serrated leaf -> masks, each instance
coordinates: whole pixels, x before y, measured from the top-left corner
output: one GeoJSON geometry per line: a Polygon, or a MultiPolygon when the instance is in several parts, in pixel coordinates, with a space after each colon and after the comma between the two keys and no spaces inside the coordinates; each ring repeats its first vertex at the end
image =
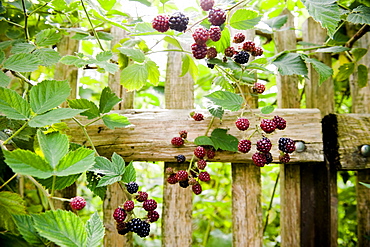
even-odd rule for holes
{"type": "Polygon", "coordinates": [[[87,118],[89,119],[93,119],[100,116],[100,112],[98,108],[95,103],[86,99],[75,99],[71,100],[68,100],[68,106],[74,109],[87,109],[87,110],[81,113],[80,114],[80,115],[89,117],[87,118]]]}
{"type": "Polygon", "coordinates": [[[277,68],[281,75],[294,75],[294,74],[298,75],[302,75],[306,76],[308,73],[308,71],[305,63],[301,57],[300,54],[294,53],[288,53],[282,55],[275,59],[272,63],[273,64],[278,67],[277,68]]]}
{"type": "Polygon", "coordinates": [[[264,21],[270,28],[275,29],[279,29],[287,22],[288,18],[288,16],[286,15],[282,15],[280,16],[274,17],[268,20],[264,21]]]}
{"type": "Polygon", "coordinates": [[[104,52],[99,52],[101,53],[97,54],[96,59],[98,61],[106,61],[112,58],[113,54],[111,51],[102,51],[104,52]]]}
{"type": "Polygon", "coordinates": [[[261,18],[258,13],[258,12],[252,10],[244,9],[238,9],[231,17],[230,22],[230,26],[236,29],[240,30],[244,30],[253,28],[257,25],[261,18]]]}
{"type": "Polygon", "coordinates": [[[7,87],[9,84],[11,80],[11,78],[7,76],[4,72],[0,70],[0,87],[7,87]]]}
{"type": "Polygon", "coordinates": [[[359,6],[352,10],[352,11],[347,17],[347,21],[356,24],[366,24],[370,25],[370,7],[367,7],[363,5],[359,5],[359,6]]]}
{"type": "Polygon", "coordinates": [[[132,160],[126,168],[121,181],[126,182],[124,183],[135,182],[136,180],[136,171],[133,165],[133,164],[132,160]]]}
{"type": "Polygon", "coordinates": [[[370,184],[361,182],[358,182],[361,184],[370,189],[370,184]]]}
{"type": "Polygon", "coordinates": [[[76,64],[77,61],[82,59],[78,58],[80,57],[69,55],[67,55],[63,57],[60,60],[61,63],[68,65],[72,65],[76,64]]]}
{"type": "Polygon", "coordinates": [[[164,41],[169,42],[167,43],[171,44],[176,47],[182,50],[183,50],[183,49],[179,41],[176,39],[172,37],[168,36],[166,36],[165,38],[164,36],[164,41]]]}
{"type": "Polygon", "coordinates": [[[22,215],[26,214],[26,209],[25,204],[23,200],[19,194],[10,192],[8,191],[1,191],[0,194],[0,228],[15,233],[17,233],[17,228],[14,221],[12,217],[12,215],[22,215]]]}
{"type": "Polygon", "coordinates": [[[39,46],[48,46],[53,45],[59,42],[62,37],[61,33],[59,31],[58,33],[56,29],[45,29],[36,34],[36,39],[35,43],[39,46]]]}
{"type": "Polygon", "coordinates": [[[38,66],[41,65],[41,61],[38,59],[36,55],[29,53],[16,53],[18,54],[11,55],[4,63],[4,68],[14,71],[19,72],[32,72],[38,69],[38,66]]]}
{"type": "Polygon", "coordinates": [[[121,181],[122,177],[121,175],[106,175],[102,177],[96,187],[100,187],[110,185],[115,183],[119,181],[121,181]]]}
{"type": "Polygon", "coordinates": [[[236,111],[240,110],[241,107],[243,103],[243,98],[237,94],[225,91],[216,91],[206,96],[205,97],[209,99],[215,104],[222,107],[227,110],[236,111]]]}
{"type": "Polygon", "coordinates": [[[46,246],[45,242],[44,244],[45,239],[40,236],[34,226],[33,218],[29,215],[13,215],[14,220],[20,233],[25,240],[32,246],[46,246]]]}
{"type": "Polygon", "coordinates": [[[325,0],[321,1],[313,0],[302,0],[302,2],[306,7],[309,13],[316,21],[320,23],[322,27],[327,29],[330,37],[333,37],[334,34],[337,26],[340,21],[341,12],[338,5],[335,0],[325,0]]]}
{"type": "Polygon", "coordinates": [[[128,0],[130,1],[134,1],[139,2],[149,7],[151,6],[151,2],[150,2],[147,0],[128,0]]]}
{"type": "Polygon", "coordinates": [[[365,65],[361,64],[357,66],[358,80],[358,84],[359,88],[361,88],[367,86],[368,82],[368,69],[365,65]]]}
{"type": "Polygon", "coordinates": [[[106,126],[111,129],[125,127],[131,125],[127,117],[120,115],[116,113],[111,113],[113,114],[104,115],[102,118],[103,121],[106,126]]]}
{"type": "Polygon", "coordinates": [[[105,87],[102,92],[101,95],[99,103],[99,109],[100,113],[106,113],[110,112],[115,105],[121,101],[122,100],[118,97],[116,95],[109,87],[105,87]]]}
{"type": "Polygon", "coordinates": [[[48,48],[39,48],[41,49],[37,49],[33,54],[41,61],[41,65],[46,66],[50,66],[58,62],[61,58],[60,54],[56,51],[52,49],[48,48]]]}
{"type": "Polygon", "coordinates": [[[82,219],[70,211],[65,211],[59,209],[55,211],[47,211],[43,213],[36,215],[32,215],[33,220],[35,224],[34,225],[40,235],[62,247],[85,247],[86,243],[87,235],[82,219]]]}
{"type": "Polygon", "coordinates": [[[58,123],[62,120],[71,118],[86,110],[84,110],[67,108],[57,108],[45,113],[36,116],[32,118],[29,122],[29,126],[32,127],[41,127],[58,123]]]}
{"type": "Polygon", "coordinates": [[[47,161],[48,161],[52,168],[55,168],[56,166],[62,158],[64,156],[68,153],[69,145],[69,141],[67,135],[62,134],[59,132],[54,132],[46,134],[44,134],[41,130],[37,130],[37,137],[39,142],[40,148],[42,151],[46,160],[47,161]]]}
{"type": "Polygon", "coordinates": [[[96,172],[87,172],[86,175],[87,186],[94,194],[98,196],[103,200],[104,200],[107,188],[108,187],[96,187],[96,186],[100,180],[101,176],[96,174],[94,173],[96,172]]]}
{"type": "Polygon", "coordinates": [[[342,65],[339,68],[338,74],[337,74],[335,79],[338,81],[343,81],[348,79],[350,75],[354,72],[354,67],[355,69],[354,63],[346,63],[342,65]]]}
{"type": "Polygon", "coordinates": [[[140,50],[134,48],[130,48],[120,47],[118,48],[117,48],[121,53],[126,55],[135,61],[140,63],[144,62],[145,58],[145,57],[144,53],[140,50]]]}
{"type": "Polygon", "coordinates": [[[304,60],[309,63],[311,63],[313,67],[319,75],[319,85],[323,84],[322,83],[333,75],[333,69],[325,64],[321,62],[316,59],[312,58],[304,57],[304,60]]]}
{"type": "Polygon", "coordinates": [[[27,120],[30,116],[30,107],[27,101],[14,91],[10,89],[2,87],[0,87],[0,112],[6,115],[8,118],[18,120],[27,120]]]}
{"type": "Polygon", "coordinates": [[[55,175],[60,176],[67,176],[84,172],[94,165],[95,160],[94,156],[94,152],[93,150],[81,147],[74,151],[69,152],[68,154],[64,156],[62,160],[60,160],[60,161],[56,167],[56,170],[55,175]]]}
{"type": "Polygon", "coordinates": [[[341,46],[335,46],[326,48],[321,48],[317,50],[316,51],[316,52],[327,53],[337,53],[346,51],[350,50],[349,48],[341,46]]]}
{"type": "Polygon", "coordinates": [[[267,105],[269,106],[266,106],[261,109],[261,113],[264,114],[269,114],[273,112],[275,108],[275,107],[271,105],[267,105]]]}
{"type": "Polygon", "coordinates": [[[107,158],[100,156],[95,157],[95,165],[89,170],[99,173],[111,176],[119,175],[123,175],[125,172],[125,163],[123,159],[119,156],[116,153],[112,154],[117,156],[119,157],[113,157],[112,155],[112,162],[107,159],[107,158]]]}
{"type": "Polygon", "coordinates": [[[30,90],[30,104],[33,111],[37,114],[41,114],[49,110],[58,106],[66,100],[70,93],[71,89],[67,81],[45,80],[39,83],[30,90]]]}
{"type": "Polygon", "coordinates": [[[95,64],[99,67],[98,71],[101,73],[107,72],[111,74],[114,74],[119,68],[119,66],[117,64],[108,62],[106,61],[95,61],[95,64]],[[104,71],[101,71],[102,70],[104,71]]]}
{"type": "Polygon", "coordinates": [[[12,46],[11,51],[12,54],[21,53],[30,53],[37,48],[36,47],[34,44],[30,43],[17,43],[12,46]]]}
{"type": "Polygon", "coordinates": [[[105,229],[102,221],[97,212],[95,212],[90,218],[87,222],[86,225],[87,237],[86,246],[91,247],[95,247],[100,246],[101,242],[104,237],[105,233],[105,229]]]}
{"type": "Polygon", "coordinates": [[[211,139],[214,144],[214,147],[216,150],[219,149],[227,151],[237,152],[238,150],[238,140],[236,137],[229,134],[227,134],[227,130],[225,129],[216,128],[211,134],[211,139]]]}
{"type": "Polygon", "coordinates": [[[196,81],[198,76],[198,68],[193,59],[187,54],[183,54],[182,59],[182,68],[181,73],[179,76],[181,77],[185,75],[188,71],[194,81],[196,81]]]}
{"type": "Polygon", "coordinates": [[[221,34],[221,38],[219,41],[215,42],[210,39],[206,43],[208,47],[215,47],[217,52],[220,53],[224,53],[224,50],[228,47],[230,46],[230,32],[228,28],[226,27],[222,30],[221,34]]]}
{"type": "Polygon", "coordinates": [[[148,71],[145,65],[141,64],[133,64],[128,66],[121,71],[120,81],[123,86],[128,90],[130,91],[134,90],[138,90],[142,88],[145,84],[148,78],[148,71]]]}
{"type": "Polygon", "coordinates": [[[217,117],[221,119],[222,119],[224,113],[224,109],[220,106],[210,106],[209,108],[208,106],[208,111],[215,117],[217,117]]]}
{"type": "Polygon", "coordinates": [[[145,64],[148,72],[148,78],[149,82],[155,86],[157,86],[159,82],[159,77],[160,75],[159,68],[155,62],[151,61],[147,61],[145,64]]]}
{"type": "Polygon", "coordinates": [[[351,54],[352,54],[356,62],[357,62],[366,54],[368,50],[364,48],[355,48],[351,50],[351,54]]]}
{"type": "Polygon", "coordinates": [[[198,145],[199,146],[214,146],[214,145],[210,137],[206,136],[198,136],[198,137],[194,139],[194,144],[198,145]]]}
{"type": "Polygon", "coordinates": [[[56,176],[54,181],[54,176],[50,177],[46,179],[37,179],[38,182],[42,184],[45,188],[50,189],[61,190],[71,185],[75,182],[77,181],[77,179],[82,175],[80,174],[72,174],[74,175],[64,176],[62,177],[56,176]]]}
{"type": "Polygon", "coordinates": [[[1,49],[0,51],[0,65],[4,62],[5,58],[5,54],[1,49]]]}

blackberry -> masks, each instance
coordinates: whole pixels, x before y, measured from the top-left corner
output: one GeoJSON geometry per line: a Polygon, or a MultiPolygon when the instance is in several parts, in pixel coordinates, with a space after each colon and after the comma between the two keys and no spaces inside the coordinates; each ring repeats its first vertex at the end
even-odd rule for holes
{"type": "Polygon", "coordinates": [[[194,178],[189,178],[188,183],[190,185],[194,185],[198,183],[196,179],[194,178]]]}
{"type": "Polygon", "coordinates": [[[209,11],[208,19],[211,24],[215,26],[219,26],[223,24],[225,22],[226,18],[226,12],[223,10],[219,8],[214,8],[209,11]]]}
{"type": "Polygon", "coordinates": [[[150,231],[150,224],[138,218],[135,218],[131,220],[127,225],[130,231],[137,233],[140,237],[145,237],[149,235],[150,231]]]}
{"type": "Polygon", "coordinates": [[[129,193],[132,194],[136,193],[137,192],[139,187],[137,183],[135,182],[128,182],[130,183],[126,184],[126,188],[129,193]]]}
{"type": "Polygon", "coordinates": [[[141,224],[142,220],[138,218],[134,218],[132,219],[128,222],[127,223],[127,228],[132,232],[133,232],[137,233],[140,228],[141,228],[141,224]]]}
{"type": "Polygon", "coordinates": [[[224,52],[224,53],[226,57],[230,57],[234,56],[235,50],[233,47],[227,47],[224,52]]]}
{"type": "Polygon", "coordinates": [[[205,172],[200,172],[198,177],[201,181],[206,182],[208,182],[210,180],[210,176],[208,172],[204,171],[205,172]]]}
{"type": "Polygon", "coordinates": [[[152,22],[152,27],[159,32],[166,32],[169,28],[169,16],[159,15],[155,17],[152,22]]]}
{"type": "Polygon", "coordinates": [[[175,157],[178,163],[184,163],[186,161],[186,157],[183,155],[179,155],[175,156],[175,157]]]}
{"type": "Polygon", "coordinates": [[[279,150],[280,150],[285,153],[291,153],[295,151],[295,143],[292,139],[288,138],[280,138],[278,142],[278,146],[279,150]]]}
{"type": "Polygon", "coordinates": [[[134,208],[134,202],[130,200],[129,200],[125,202],[123,206],[123,207],[126,212],[132,211],[134,208]]]}
{"type": "Polygon", "coordinates": [[[176,184],[178,181],[176,177],[176,174],[172,174],[167,178],[167,182],[170,184],[176,184]]]}
{"type": "Polygon", "coordinates": [[[180,187],[185,188],[187,188],[189,185],[189,180],[187,180],[179,182],[180,187]]]}
{"type": "Polygon", "coordinates": [[[170,29],[175,30],[179,32],[182,32],[186,30],[189,21],[189,17],[186,17],[183,13],[179,12],[175,12],[169,19],[169,25],[170,29]]]}
{"type": "Polygon", "coordinates": [[[116,225],[117,232],[121,235],[124,235],[130,232],[129,228],[127,227],[127,223],[125,222],[117,222],[116,225]]]}
{"type": "Polygon", "coordinates": [[[290,161],[290,157],[288,153],[283,154],[279,155],[279,161],[282,163],[288,163],[290,161]]]}
{"type": "Polygon", "coordinates": [[[216,57],[217,56],[217,52],[215,48],[213,47],[211,47],[207,49],[207,57],[208,59],[212,59],[216,57]]]}
{"type": "Polygon", "coordinates": [[[113,214],[113,218],[117,221],[115,222],[123,222],[126,218],[127,214],[123,208],[117,207],[119,208],[116,208],[113,214]]]}
{"type": "Polygon", "coordinates": [[[271,133],[276,129],[276,125],[274,121],[269,119],[262,119],[261,123],[260,124],[261,129],[266,133],[271,133]]]}
{"type": "Polygon", "coordinates": [[[267,162],[266,158],[264,154],[259,152],[257,152],[252,155],[252,159],[255,165],[259,167],[263,167],[267,162]]]}
{"type": "Polygon", "coordinates": [[[256,82],[256,84],[255,82],[252,88],[252,91],[255,93],[262,94],[265,90],[265,85],[264,85],[261,83],[256,82]]]}
{"type": "Polygon", "coordinates": [[[207,165],[207,162],[203,159],[201,159],[197,161],[197,166],[199,170],[204,170],[207,165]]]}
{"type": "Polygon", "coordinates": [[[244,51],[253,52],[255,48],[255,43],[252,41],[245,41],[243,44],[242,48],[244,51]]]}
{"type": "Polygon", "coordinates": [[[264,153],[266,160],[266,164],[270,164],[273,160],[272,154],[269,152],[265,152],[267,153],[264,153]]]}
{"type": "Polygon", "coordinates": [[[209,38],[209,33],[207,29],[202,27],[195,29],[194,33],[192,35],[193,38],[196,43],[201,45],[206,43],[209,38]]]}
{"type": "Polygon", "coordinates": [[[195,43],[191,46],[193,57],[197,59],[202,59],[206,57],[207,53],[207,46],[204,44],[199,44],[195,43]]]}
{"type": "Polygon", "coordinates": [[[244,140],[240,140],[238,144],[238,151],[242,152],[243,153],[248,153],[251,149],[251,142],[250,140],[242,139],[244,140]]]}
{"type": "Polygon", "coordinates": [[[142,207],[143,205],[144,210],[148,211],[152,211],[156,209],[157,207],[157,202],[153,199],[149,199],[145,201],[144,200],[142,207]]]}
{"type": "Polygon", "coordinates": [[[251,55],[254,56],[261,56],[263,53],[263,49],[260,47],[255,47],[253,51],[251,51],[251,55]]]}
{"type": "MultiPolygon", "coordinates": [[[[165,173],[168,174],[173,174],[174,172],[174,171],[172,167],[168,167],[165,169],[165,173]]],[[[177,158],[177,156],[174,157],[177,158]]]]}
{"type": "Polygon", "coordinates": [[[144,221],[142,221],[141,226],[141,227],[137,232],[138,236],[142,238],[149,236],[150,232],[150,224],[144,221]]]}
{"type": "Polygon", "coordinates": [[[160,216],[158,212],[154,210],[152,211],[148,211],[148,212],[147,216],[150,222],[154,222],[158,220],[160,216]]]}
{"type": "Polygon", "coordinates": [[[86,202],[84,198],[80,196],[75,196],[77,197],[73,197],[70,202],[70,205],[73,210],[79,210],[83,209],[86,205],[86,202]]]}
{"type": "Polygon", "coordinates": [[[215,65],[216,64],[207,63],[207,67],[211,69],[214,69],[215,65]]]}
{"type": "Polygon", "coordinates": [[[188,132],[185,130],[183,130],[179,132],[180,137],[184,139],[188,138],[187,137],[188,132]]]}
{"type": "Polygon", "coordinates": [[[213,8],[214,4],[214,0],[200,0],[200,4],[201,8],[205,11],[208,11],[213,8]]]}
{"type": "Polygon", "coordinates": [[[221,30],[219,26],[211,26],[209,30],[209,37],[212,41],[216,42],[220,40],[221,36],[221,30]]]}
{"type": "Polygon", "coordinates": [[[173,137],[171,140],[171,144],[174,146],[179,147],[183,145],[184,144],[184,140],[180,137],[173,137]]]}
{"type": "Polygon", "coordinates": [[[215,151],[212,147],[212,149],[207,149],[206,153],[207,151],[207,159],[213,159],[215,156],[215,151]]]}
{"type": "Polygon", "coordinates": [[[148,193],[147,192],[139,191],[138,190],[138,195],[136,196],[136,200],[139,202],[143,202],[147,200],[148,196],[148,193]]]}
{"type": "Polygon", "coordinates": [[[261,140],[257,141],[256,147],[257,145],[257,150],[261,152],[266,153],[270,151],[272,146],[271,142],[267,137],[263,137],[261,140]]]}
{"type": "Polygon", "coordinates": [[[273,121],[275,122],[276,126],[276,128],[280,130],[284,130],[286,127],[286,120],[279,116],[274,116],[273,121]]]}
{"type": "Polygon", "coordinates": [[[176,174],[176,178],[178,182],[187,180],[189,175],[187,171],[183,170],[178,171],[176,174]]]}
{"type": "Polygon", "coordinates": [[[249,120],[246,118],[238,118],[235,122],[236,127],[240,130],[243,131],[247,130],[249,128],[250,124],[249,120]]]}
{"type": "Polygon", "coordinates": [[[234,56],[234,60],[236,63],[243,64],[247,63],[249,61],[249,57],[250,57],[249,53],[244,51],[241,51],[234,56]]]}
{"type": "Polygon", "coordinates": [[[200,121],[204,120],[204,118],[203,114],[199,113],[194,113],[192,116],[192,118],[196,121],[200,121]]]}
{"type": "Polygon", "coordinates": [[[195,195],[197,195],[201,194],[202,190],[202,188],[200,184],[198,183],[192,186],[192,190],[195,195]]]}
{"type": "Polygon", "coordinates": [[[204,147],[200,146],[199,146],[194,150],[194,154],[197,158],[202,159],[205,157],[206,153],[206,151],[204,147]]]}
{"type": "Polygon", "coordinates": [[[245,40],[245,36],[244,34],[239,32],[240,33],[236,33],[234,36],[233,41],[235,43],[241,43],[245,40]]]}

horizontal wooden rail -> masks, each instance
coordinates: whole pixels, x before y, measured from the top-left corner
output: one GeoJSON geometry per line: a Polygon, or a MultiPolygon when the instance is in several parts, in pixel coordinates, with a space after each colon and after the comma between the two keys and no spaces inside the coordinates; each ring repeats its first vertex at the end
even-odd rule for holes
{"type": "MultiPolygon", "coordinates": [[[[201,111],[205,116],[205,121],[194,121],[189,114],[193,110],[125,110],[115,112],[126,116],[133,126],[123,128],[109,129],[100,121],[88,126],[87,131],[100,154],[108,157],[114,152],[120,155],[127,161],[158,161],[173,162],[176,155],[183,154],[190,160],[196,145],[193,142],[196,137],[204,135],[212,117],[207,111],[201,111]],[[182,130],[188,130],[188,140],[183,147],[173,147],[170,140],[182,130]]],[[[277,109],[270,115],[260,115],[260,110],[253,110],[253,114],[249,111],[244,112],[243,116],[249,119],[251,124],[247,131],[241,131],[236,128],[234,122],[242,112],[225,112],[222,122],[216,118],[209,132],[216,128],[228,129],[228,133],[235,136],[239,139],[248,137],[256,128],[262,118],[272,118],[275,114],[283,117],[287,122],[287,128],[283,130],[277,130],[273,133],[267,135],[273,144],[272,152],[274,163],[278,161],[279,152],[277,144],[280,137],[288,137],[294,140],[299,140],[305,143],[307,149],[303,152],[294,152],[291,156],[291,162],[318,162],[323,161],[322,134],[320,110],[315,109],[277,109]]],[[[251,160],[251,156],[256,150],[254,144],[251,151],[247,154],[227,151],[218,151],[211,161],[241,163],[251,160]]],[[[85,136],[74,121],[70,120],[66,122],[70,128],[68,132],[72,142],[89,145],[85,136]]],[[[261,134],[255,133],[251,140],[253,144],[261,138],[261,134]]],[[[87,122],[86,118],[78,118],[83,122],[87,122]]]]}

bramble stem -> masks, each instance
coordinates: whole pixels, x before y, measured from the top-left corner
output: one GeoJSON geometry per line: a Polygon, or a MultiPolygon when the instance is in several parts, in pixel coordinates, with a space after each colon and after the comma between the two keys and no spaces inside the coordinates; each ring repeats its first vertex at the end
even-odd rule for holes
{"type": "Polygon", "coordinates": [[[18,174],[16,172],[15,174],[0,186],[0,190],[15,178],[16,178],[18,174]]]}
{"type": "Polygon", "coordinates": [[[38,189],[40,189],[48,200],[49,204],[51,210],[55,210],[53,203],[51,199],[51,196],[49,194],[40,183],[31,176],[27,175],[27,178],[31,180],[35,185],[38,189]]]}
{"type": "Polygon", "coordinates": [[[4,146],[16,136],[28,125],[28,121],[27,121],[20,127],[22,128],[20,128],[15,132],[7,139],[2,143],[4,146]]]}
{"type": "Polygon", "coordinates": [[[93,149],[97,156],[100,156],[95,147],[84,125],[82,125],[80,121],[74,117],[72,119],[79,125],[83,132],[85,136],[88,140],[90,144],[92,149],[93,149]]]}
{"type": "Polygon", "coordinates": [[[25,4],[25,0],[22,0],[22,5],[24,16],[25,22],[24,26],[25,38],[28,43],[29,40],[28,24],[28,16],[25,4]]]}
{"type": "Polygon", "coordinates": [[[269,214],[272,207],[273,200],[276,190],[280,174],[279,172],[277,175],[277,176],[274,186],[270,201],[269,206],[267,210],[267,213],[265,223],[263,230],[263,234],[264,233],[267,227],[269,218],[269,214]]]}

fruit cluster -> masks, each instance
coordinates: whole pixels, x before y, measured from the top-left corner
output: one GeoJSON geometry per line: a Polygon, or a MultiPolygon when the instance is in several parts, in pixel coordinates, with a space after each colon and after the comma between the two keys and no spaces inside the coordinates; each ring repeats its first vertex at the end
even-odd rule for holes
{"type": "Polygon", "coordinates": [[[135,207],[135,204],[133,200],[127,200],[121,205],[114,210],[113,217],[116,222],[116,228],[119,234],[124,235],[129,232],[133,232],[137,234],[141,237],[147,237],[150,232],[150,223],[159,220],[159,213],[155,210],[157,207],[157,202],[153,199],[148,199],[148,193],[142,191],[138,191],[139,187],[136,182],[131,182],[126,185],[126,189],[128,193],[132,194],[136,201],[142,203],[142,207],[146,212],[146,216],[142,219],[134,217],[133,211],[135,207]]]}

